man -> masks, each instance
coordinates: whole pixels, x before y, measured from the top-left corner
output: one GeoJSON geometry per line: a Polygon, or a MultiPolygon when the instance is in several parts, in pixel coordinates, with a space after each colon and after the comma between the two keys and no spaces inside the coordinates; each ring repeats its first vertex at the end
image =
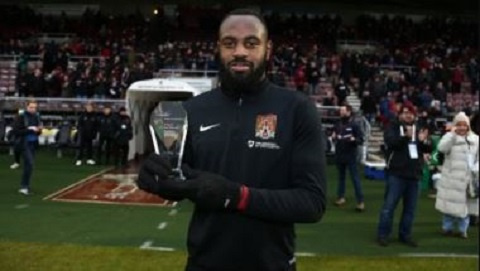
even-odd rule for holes
{"type": "Polygon", "coordinates": [[[310,223],[319,221],[325,212],[326,185],[325,172],[324,136],[314,104],[305,95],[278,87],[267,81],[265,68],[272,49],[268,36],[266,25],[261,15],[249,10],[235,10],[227,15],[220,25],[218,46],[221,62],[219,77],[222,86],[192,99],[185,104],[189,119],[189,123],[183,170],[187,180],[180,182],[168,177],[171,173],[171,166],[158,155],[152,155],[144,163],[139,173],[138,184],[140,188],[170,200],[190,199],[195,205],[188,235],[188,256],[187,271],[205,270],[295,270],[295,242],[294,223],[301,222],[310,223]]]}
{"type": "Polygon", "coordinates": [[[121,107],[119,111],[119,115],[115,121],[114,126],[115,135],[114,133],[115,149],[115,154],[114,159],[115,159],[114,163],[116,167],[125,167],[127,164],[129,149],[129,142],[133,136],[133,130],[130,117],[129,117],[125,108],[121,107]]]}
{"type": "MultiPolygon", "coordinates": [[[[15,130],[11,130],[13,131],[9,132],[9,136],[8,140],[13,143],[14,161],[14,163],[10,165],[10,169],[16,169],[20,167],[20,163],[23,145],[23,140],[22,136],[16,136],[15,134],[15,130]]],[[[18,113],[18,117],[24,114],[24,109],[19,109],[18,113]]]]}
{"type": "Polygon", "coordinates": [[[15,136],[21,141],[19,141],[22,146],[24,164],[21,182],[19,192],[24,195],[30,195],[30,184],[33,168],[35,149],[38,143],[38,137],[41,133],[42,129],[42,124],[37,109],[37,102],[33,100],[27,102],[26,110],[18,115],[13,125],[15,136]]]}
{"type": "Polygon", "coordinates": [[[107,166],[110,162],[110,157],[112,150],[112,141],[115,133],[114,118],[111,112],[110,106],[105,106],[103,113],[99,120],[99,142],[97,152],[97,159],[96,163],[101,164],[103,160],[102,159],[103,153],[105,153],[105,163],[107,166]]]}
{"type": "Polygon", "coordinates": [[[352,107],[349,105],[340,106],[340,113],[341,119],[335,127],[334,133],[334,137],[336,140],[335,152],[337,168],[339,173],[339,179],[337,191],[337,200],[335,201],[335,205],[342,206],[346,203],[345,196],[345,189],[346,169],[348,168],[354,187],[356,200],[357,204],[355,210],[361,212],[365,210],[364,198],[357,168],[357,150],[359,145],[363,144],[363,135],[359,126],[353,121],[352,114],[352,107]]]}
{"type": "Polygon", "coordinates": [[[79,150],[77,159],[76,166],[81,166],[86,152],[87,164],[90,165],[94,165],[96,164],[93,158],[93,140],[96,138],[98,129],[98,122],[96,114],[93,109],[93,105],[90,101],[85,104],[85,110],[79,118],[78,123],[78,128],[80,139],[79,150]]]}
{"type": "Polygon", "coordinates": [[[410,104],[404,104],[400,107],[398,121],[391,123],[384,132],[384,139],[387,150],[386,154],[387,162],[387,179],[384,203],[381,210],[377,234],[377,243],[382,246],[387,246],[390,233],[391,234],[394,214],[397,204],[401,198],[403,201],[403,208],[398,233],[400,242],[412,247],[417,247],[417,242],[412,239],[412,229],[418,194],[419,182],[422,172],[422,167],[424,155],[430,151],[430,146],[427,141],[428,135],[428,129],[422,129],[415,125],[415,108],[410,104]]]}
{"type": "Polygon", "coordinates": [[[364,116],[365,116],[369,123],[375,122],[377,114],[377,103],[374,98],[370,94],[370,92],[366,90],[363,94],[363,97],[362,97],[360,109],[361,109],[364,116]]]}
{"type": "Polygon", "coordinates": [[[348,86],[344,83],[343,79],[340,79],[339,84],[336,86],[335,90],[335,94],[337,98],[338,104],[339,106],[343,105],[346,101],[347,96],[351,95],[350,94],[350,90],[348,86]]]}

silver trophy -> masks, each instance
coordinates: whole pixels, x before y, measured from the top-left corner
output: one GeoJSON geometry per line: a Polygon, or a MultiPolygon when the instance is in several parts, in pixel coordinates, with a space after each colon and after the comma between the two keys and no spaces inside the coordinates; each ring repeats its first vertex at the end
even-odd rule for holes
{"type": "Polygon", "coordinates": [[[181,169],[187,133],[188,122],[187,118],[187,114],[180,101],[166,101],[164,102],[159,102],[155,109],[153,111],[150,116],[149,128],[153,143],[155,153],[161,156],[169,161],[173,168],[174,177],[175,177],[181,180],[186,180],[181,169]]]}

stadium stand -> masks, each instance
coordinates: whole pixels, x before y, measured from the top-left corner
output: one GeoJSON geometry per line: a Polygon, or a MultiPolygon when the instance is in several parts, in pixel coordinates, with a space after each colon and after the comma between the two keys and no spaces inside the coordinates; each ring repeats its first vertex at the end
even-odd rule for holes
{"type": "MultiPolygon", "coordinates": [[[[461,110],[478,110],[480,61],[478,49],[478,22],[460,17],[430,16],[411,17],[407,15],[363,14],[348,22],[339,15],[265,12],[271,35],[275,45],[269,66],[269,77],[274,82],[305,93],[315,100],[327,127],[334,121],[337,115],[338,98],[335,94],[341,78],[351,91],[347,100],[358,112],[365,90],[374,97],[379,115],[369,131],[378,131],[395,113],[395,103],[409,101],[422,110],[432,111],[435,104],[440,103],[440,114],[433,117],[442,120],[461,110]]],[[[215,76],[218,69],[214,39],[217,25],[227,10],[222,7],[210,8],[179,5],[175,21],[166,20],[161,9],[157,16],[148,18],[137,12],[124,16],[114,16],[87,8],[82,16],[70,17],[65,15],[49,16],[37,14],[30,8],[8,5],[0,7],[0,12],[5,15],[0,20],[0,99],[7,101],[12,96],[60,97],[64,100],[40,102],[40,109],[51,122],[60,123],[64,116],[74,119],[85,98],[106,99],[122,99],[131,82],[154,77],[179,77],[195,73],[199,76],[215,76]]],[[[375,155],[381,155],[378,135],[371,137],[375,155]]],[[[8,121],[18,105],[12,102],[13,107],[3,107],[8,121]]]]}

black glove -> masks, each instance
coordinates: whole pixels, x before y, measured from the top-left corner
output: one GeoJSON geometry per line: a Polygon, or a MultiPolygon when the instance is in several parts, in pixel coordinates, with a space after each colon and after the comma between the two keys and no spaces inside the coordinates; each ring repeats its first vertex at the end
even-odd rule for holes
{"type": "Polygon", "coordinates": [[[140,169],[137,181],[137,184],[139,188],[147,192],[158,195],[167,200],[179,201],[194,193],[185,181],[182,181],[175,177],[173,173],[172,168],[168,160],[156,154],[152,154],[144,161],[140,169]]]}
{"type": "MultiPolygon", "coordinates": [[[[242,196],[248,197],[248,193],[241,193],[245,190],[249,190],[246,187],[234,182],[228,180],[220,175],[191,169],[188,165],[184,165],[182,168],[183,173],[186,178],[186,182],[194,193],[188,193],[187,197],[196,204],[197,207],[207,210],[238,210],[242,196]]],[[[246,201],[247,199],[242,200],[246,201]]]]}

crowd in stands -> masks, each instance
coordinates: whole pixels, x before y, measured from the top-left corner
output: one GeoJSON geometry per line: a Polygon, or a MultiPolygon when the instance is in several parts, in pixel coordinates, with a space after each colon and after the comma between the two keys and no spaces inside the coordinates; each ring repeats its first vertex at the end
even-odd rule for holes
{"type": "MultiPolygon", "coordinates": [[[[380,120],[386,122],[394,110],[394,103],[408,100],[422,110],[430,110],[438,103],[443,114],[474,106],[474,101],[478,100],[480,64],[478,48],[478,23],[449,18],[428,17],[418,23],[402,16],[377,18],[369,15],[359,16],[353,25],[344,24],[340,16],[323,15],[313,16],[283,16],[273,13],[267,13],[266,18],[275,47],[269,65],[269,73],[273,82],[305,92],[324,105],[340,105],[351,91],[356,91],[363,101],[362,110],[373,119],[380,113],[380,120]],[[340,51],[334,46],[342,39],[375,41],[379,46],[376,51],[365,52],[340,51]]],[[[30,9],[13,6],[2,6],[0,22],[0,55],[18,55],[15,89],[5,95],[25,96],[119,98],[123,97],[129,84],[135,81],[152,77],[162,69],[218,70],[215,45],[215,30],[225,11],[221,9],[204,9],[180,6],[176,20],[168,20],[160,9],[158,16],[147,18],[137,12],[129,16],[108,16],[100,12],[86,11],[82,18],[71,18],[64,15],[55,17],[36,14],[30,9]],[[43,43],[31,37],[44,32],[76,33],[74,37],[62,43],[49,42],[43,43]]]]}

